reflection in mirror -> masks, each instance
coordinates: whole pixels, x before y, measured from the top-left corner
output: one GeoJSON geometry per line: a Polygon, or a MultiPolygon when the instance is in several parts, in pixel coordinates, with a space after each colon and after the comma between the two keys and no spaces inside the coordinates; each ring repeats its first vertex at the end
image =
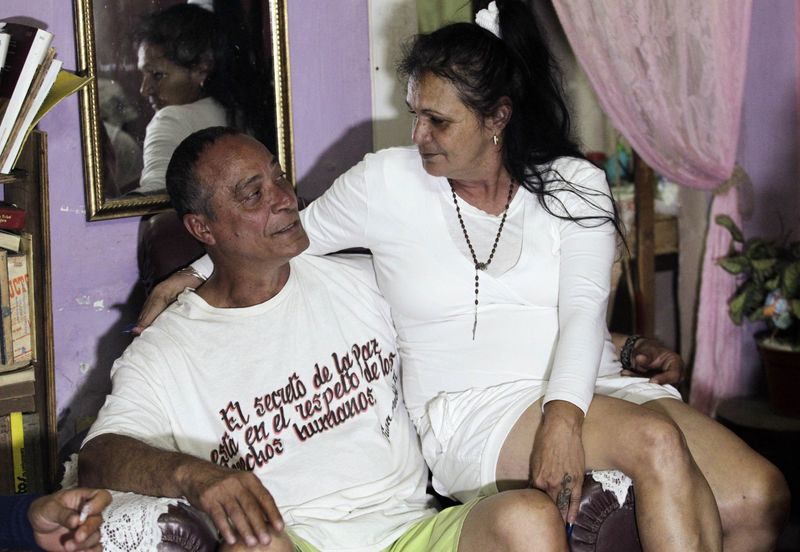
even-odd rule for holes
{"type": "Polygon", "coordinates": [[[210,126],[231,125],[247,131],[276,151],[285,171],[293,177],[285,30],[285,0],[196,1],[170,0],[98,2],[76,0],[79,69],[96,78],[81,98],[87,190],[87,217],[92,220],[138,215],[162,210],[168,206],[164,178],[169,158],[180,140],[197,130],[210,126]]]}

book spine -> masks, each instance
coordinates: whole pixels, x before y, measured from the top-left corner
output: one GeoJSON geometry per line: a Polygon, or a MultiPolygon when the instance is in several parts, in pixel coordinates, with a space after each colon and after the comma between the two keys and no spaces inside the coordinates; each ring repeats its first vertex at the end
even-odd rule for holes
{"type": "Polygon", "coordinates": [[[0,205],[0,229],[16,231],[20,231],[24,228],[25,220],[25,211],[22,209],[8,205],[0,205]]]}
{"type": "Polygon", "coordinates": [[[8,33],[0,32],[0,84],[2,84],[3,77],[6,58],[10,43],[10,36],[8,33]]]}
{"type": "MultiPolygon", "coordinates": [[[[23,142],[28,133],[28,126],[35,115],[34,107],[36,101],[40,103],[55,80],[55,76],[60,68],[60,62],[54,67],[55,55],[55,48],[50,47],[45,58],[37,69],[32,82],[15,121],[7,138],[5,146],[0,151],[0,172],[9,173],[13,167],[23,142]],[[51,69],[55,71],[54,75],[51,69]]],[[[35,109],[38,110],[38,105],[35,109]]]]}
{"type": "Polygon", "coordinates": [[[24,414],[16,412],[9,414],[12,456],[13,486],[13,494],[24,494],[44,491],[43,470],[42,458],[41,435],[38,416],[34,414],[24,414]]]}
{"type": "Polygon", "coordinates": [[[32,355],[31,314],[29,284],[29,277],[27,265],[27,253],[7,255],[8,266],[9,300],[11,311],[12,354],[14,363],[31,361],[32,355]]]}
{"type": "Polygon", "coordinates": [[[25,439],[22,413],[18,412],[9,413],[11,438],[14,492],[17,494],[24,494],[28,492],[27,477],[23,460],[25,444],[25,439]]]}
{"type": "Polygon", "coordinates": [[[20,60],[22,64],[19,78],[14,86],[14,90],[7,105],[6,110],[0,123],[0,148],[4,148],[12,127],[16,119],[37,68],[44,58],[52,40],[53,35],[45,30],[37,29],[33,43],[24,60],[20,60]]]}
{"type": "Polygon", "coordinates": [[[5,160],[9,153],[10,146],[19,130],[24,115],[32,100],[33,95],[40,87],[49,65],[48,58],[51,62],[54,49],[50,48],[46,57],[37,67],[20,106],[14,119],[10,124],[8,129],[8,133],[4,135],[4,144],[0,151],[0,166],[5,164],[5,160]]]}
{"type": "Polygon", "coordinates": [[[9,231],[0,230],[0,248],[13,252],[18,252],[20,248],[20,244],[21,240],[20,235],[9,231]]]}
{"type": "Polygon", "coordinates": [[[0,416],[0,494],[5,495],[9,495],[14,494],[14,487],[11,436],[10,415],[0,416]]]}
{"type": "MultiPolygon", "coordinates": [[[[15,382],[10,384],[2,383],[0,379],[0,401],[14,398],[32,396],[35,394],[35,384],[33,380],[15,382]]],[[[32,368],[28,368],[28,370],[32,370],[32,368]]]]}
{"type": "Polygon", "coordinates": [[[0,361],[5,365],[13,364],[13,346],[11,328],[11,305],[9,299],[7,252],[0,250],[0,354],[0,361]]]}
{"type": "Polygon", "coordinates": [[[53,60],[47,74],[46,79],[29,109],[22,122],[20,131],[12,138],[10,147],[9,154],[0,172],[10,173],[17,162],[21,153],[25,141],[34,128],[37,122],[41,117],[40,113],[45,102],[56,82],[60,73],[63,63],[59,60],[53,60]]]}
{"type": "Polygon", "coordinates": [[[23,423],[26,435],[26,449],[28,453],[26,457],[26,472],[29,478],[29,486],[30,492],[40,493],[46,491],[45,453],[44,444],[47,440],[41,424],[41,416],[37,413],[23,414],[23,423]]]}
{"type": "Polygon", "coordinates": [[[10,36],[8,33],[0,32],[0,71],[4,65],[10,42],[10,36]]]}
{"type": "Polygon", "coordinates": [[[32,394],[27,396],[13,397],[10,398],[0,399],[0,415],[5,415],[13,412],[32,413],[36,411],[35,398],[32,394]]]}

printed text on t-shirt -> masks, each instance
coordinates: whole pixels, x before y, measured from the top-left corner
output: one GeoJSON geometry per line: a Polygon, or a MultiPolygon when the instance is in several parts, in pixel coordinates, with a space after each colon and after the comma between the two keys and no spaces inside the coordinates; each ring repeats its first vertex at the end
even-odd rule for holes
{"type": "Polygon", "coordinates": [[[230,401],[218,412],[225,429],[216,448],[210,452],[210,461],[224,466],[244,470],[253,470],[267,464],[274,458],[281,455],[292,435],[301,443],[339,426],[374,407],[380,397],[392,403],[382,409],[387,412],[379,424],[381,433],[388,440],[390,436],[389,427],[399,399],[398,384],[399,376],[395,369],[395,352],[384,354],[378,340],[372,339],[360,344],[354,344],[344,353],[331,352],[329,364],[316,363],[311,373],[301,377],[296,371],[289,374],[285,384],[266,393],[255,396],[252,400],[252,408],[248,410],[246,402],[230,401]],[[285,433],[291,427],[291,433],[285,433]]]}

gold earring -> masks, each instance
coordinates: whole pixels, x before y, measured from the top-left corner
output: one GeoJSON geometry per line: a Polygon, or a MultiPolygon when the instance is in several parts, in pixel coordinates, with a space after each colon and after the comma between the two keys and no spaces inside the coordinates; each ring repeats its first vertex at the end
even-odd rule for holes
{"type": "Polygon", "coordinates": [[[494,145],[498,145],[499,140],[496,134],[492,136],[492,141],[494,145]]]}

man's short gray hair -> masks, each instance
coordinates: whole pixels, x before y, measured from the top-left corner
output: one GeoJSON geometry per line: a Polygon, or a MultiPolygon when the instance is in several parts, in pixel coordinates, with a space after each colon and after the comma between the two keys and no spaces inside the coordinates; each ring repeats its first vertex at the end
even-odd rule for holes
{"type": "Polygon", "coordinates": [[[185,214],[193,213],[202,214],[213,220],[215,216],[210,204],[211,193],[209,188],[198,175],[196,170],[197,162],[204,151],[221,137],[242,135],[242,132],[234,128],[218,126],[206,128],[193,133],[181,142],[173,154],[166,173],[166,185],[172,205],[182,219],[185,214]]]}

